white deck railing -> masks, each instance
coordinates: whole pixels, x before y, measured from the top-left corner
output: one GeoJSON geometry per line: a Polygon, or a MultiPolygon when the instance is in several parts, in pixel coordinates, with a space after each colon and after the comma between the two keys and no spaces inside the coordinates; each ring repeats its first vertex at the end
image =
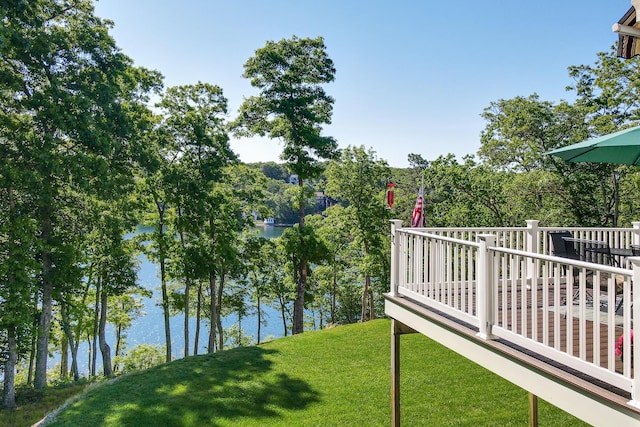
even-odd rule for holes
{"type": "Polygon", "coordinates": [[[640,376],[634,376],[633,359],[640,360],[640,346],[624,345],[622,358],[616,355],[616,343],[621,335],[629,344],[633,318],[640,318],[640,257],[629,257],[629,268],[620,268],[550,256],[548,231],[569,230],[578,238],[605,241],[616,247],[626,247],[640,242],[640,223],[634,223],[634,229],[537,228],[537,221],[528,221],[528,228],[440,229],[419,229],[401,228],[401,221],[392,221],[392,294],[405,296],[464,322],[478,330],[478,335],[485,339],[501,338],[630,393],[633,397],[630,403],[640,406],[640,376]]]}

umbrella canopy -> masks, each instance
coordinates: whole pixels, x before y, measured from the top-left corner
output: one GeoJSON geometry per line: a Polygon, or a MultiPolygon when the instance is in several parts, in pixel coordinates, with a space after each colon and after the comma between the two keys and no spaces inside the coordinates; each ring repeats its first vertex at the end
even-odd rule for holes
{"type": "Polygon", "coordinates": [[[613,133],[550,151],[544,154],[557,156],[568,162],[585,162],[608,163],[632,165],[640,165],[640,126],[638,126],[613,133]]]}

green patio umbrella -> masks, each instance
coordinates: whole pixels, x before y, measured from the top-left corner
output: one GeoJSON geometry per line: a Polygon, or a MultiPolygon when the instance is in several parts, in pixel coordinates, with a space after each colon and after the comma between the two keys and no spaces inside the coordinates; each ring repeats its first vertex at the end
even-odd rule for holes
{"type": "Polygon", "coordinates": [[[613,133],[550,151],[544,154],[558,156],[567,162],[585,162],[608,163],[632,165],[640,165],[640,126],[638,126],[613,133]]]}

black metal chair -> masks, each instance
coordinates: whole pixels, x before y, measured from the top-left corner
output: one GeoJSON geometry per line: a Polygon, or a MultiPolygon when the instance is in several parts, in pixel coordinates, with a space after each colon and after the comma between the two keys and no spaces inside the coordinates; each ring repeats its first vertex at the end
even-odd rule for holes
{"type": "Polygon", "coordinates": [[[579,253],[575,249],[574,245],[567,242],[566,238],[572,238],[572,235],[570,231],[556,231],[552,232],[548,232],[551,239],[552,247],[552,254],[555,256],[578,260],[580,259],[579,253]]]}

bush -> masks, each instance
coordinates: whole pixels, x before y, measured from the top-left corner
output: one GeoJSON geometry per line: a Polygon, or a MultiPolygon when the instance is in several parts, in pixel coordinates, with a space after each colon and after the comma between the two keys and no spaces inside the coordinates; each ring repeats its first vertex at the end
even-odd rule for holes
{"type": "Polygon", "coordinates": [[[123,356],[117,357],[117,363],[119,370],[123,373],[138,371],[146,369],[161,364],[165,362],[165,355],[166,351],[164,346],[151,345],[147,344],[141,344],[131,349],[123,356]]]}

